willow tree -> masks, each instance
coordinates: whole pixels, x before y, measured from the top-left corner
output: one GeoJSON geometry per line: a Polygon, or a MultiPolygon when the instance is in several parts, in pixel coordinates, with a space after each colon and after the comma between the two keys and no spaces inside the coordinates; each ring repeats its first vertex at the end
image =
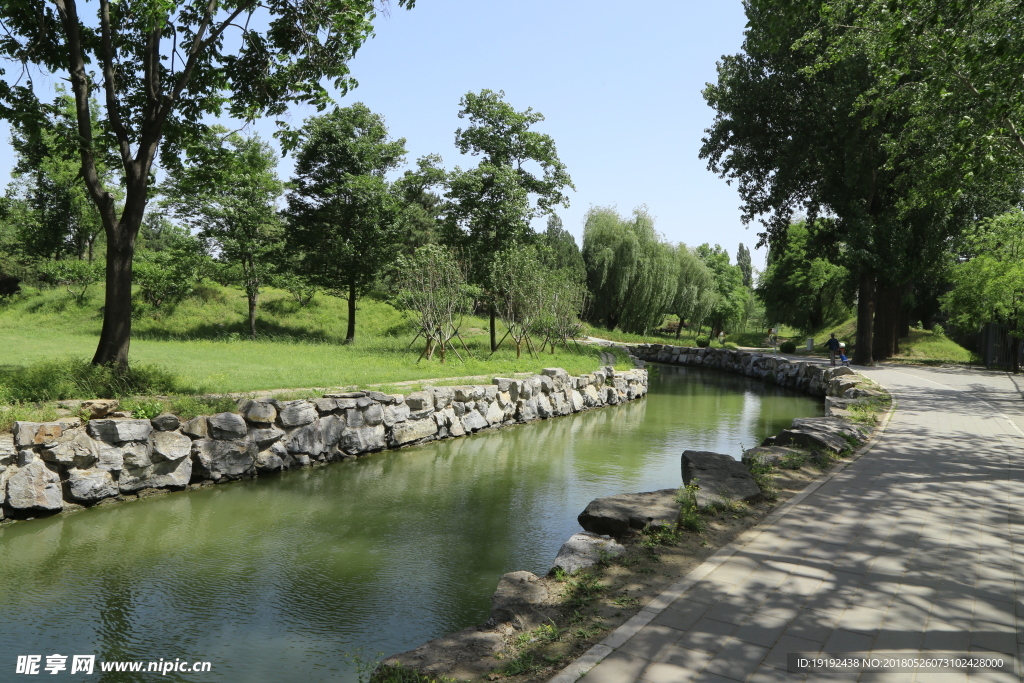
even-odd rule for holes
{"type": "Polygon", "coordinates": [[[654,221],[644,208],[635,209],[631,219],[623,219],[614,208],[599,207],[589,210],[585,222],[582,251],[587,273],[587,284],[592,296],[591,317],[611,329],[618,327],[627,332],[644,333],[660,325],[666,312],[670,309],[676,292],[678,267],[673,247],[665,242],[654,227],[654,221]]]}
{"type": "Polygon", "coordinates": [[[684,244],[678,244],[675,253],[678,265],[678,277],[674,296],[669,310],[680,318],[677,330],[676,337],[680,337],[684,321],[692,325],[701,325],[717,304],[714,276],[703,260],[684,244]]]}
{"type": "MultiPolygon", "coordinates": [[[[100,216],[107,239],[105,314],[94,362],[127,368],[132,322],[132,265],[136,238],[143,219],[155,163],[161,151],[171,153],[205,130],[204,119],[224,115],[247,121],[283,115],[290,103],[299,102],[323,107],[331,100],[326,87],[330,83],[344,92],[355,83],[346,64],[371,33],[376,10],[375,0],[288,0],[266,3],[255,0],[147,0],[82,2],[78,0],[6,0],[0,4],[0,55],[8,64],[0,73],[0,117],[9,120],[39,119],[46,111],[41,102],[55,79],[68,80],[74,99],[82,177],[100,216]],[[123,171],[124,197],[121,203],[101,174],[98,162],[112,146],[123,171]],[[96,113],[91,97],[95,92],[102,101],[102,112],[96,113]],[[94,113],[100,124],[100,135],[93,125],[94,113]]],[[[416,0],[399,0],[399,5],[411,7],[416,0]]]]}

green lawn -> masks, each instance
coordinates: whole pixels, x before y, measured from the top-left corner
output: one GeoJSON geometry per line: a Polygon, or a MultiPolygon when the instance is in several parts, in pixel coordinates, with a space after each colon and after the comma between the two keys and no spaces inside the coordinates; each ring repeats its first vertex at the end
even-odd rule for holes
{"type": "MultiPolygon", "coordinates": [[[[484,318],[467,318],[463,328],[470,355],[460,348],[464,363],[449,353],[447,362],[418,360],[423,343],[408,348],[415,335],[409,318],[378,298],[368,297],[361,301],[357,317],[357,336],[354,344],[342,344],[347,323],[346,302],[320,294],[311,306],[301,309],[285,292],[269,289],[262,301],[258,324],[262,337],[254,342],[246,336],[245,301],[239,291],[217,286],[203,286],[199,295],[180,304],[175,311],[137,320],[130,354],[133,363],[157,365],[174,373],[179,393],[244,392],[268,389],[355,386],[434,378],[480,375],[498,376],[556,366],[578,375],[600,367],[599,348],[589,346],[532,356],[526,352],[518,359],[508,342],[490,358],[484,318]]],[[[68,293],[61,290],[34,291],[0,308],[0,344],[4,349],[0,378],[39,361],[70,357],[90,358],[98,341],[102,289],[96,286],[83,306],[76,306],[68,293]]],[[[618,354],[618,368],[631,367],[623,354],[618,354]]]]}

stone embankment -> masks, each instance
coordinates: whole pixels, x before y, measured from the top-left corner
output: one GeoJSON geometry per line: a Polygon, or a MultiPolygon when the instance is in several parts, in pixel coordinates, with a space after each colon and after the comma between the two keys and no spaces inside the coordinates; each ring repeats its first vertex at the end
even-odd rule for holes
{"type": "MultiPolygon", "coordinates": [[[[694,501],[699,509],[761,500],[761,491],[748,467],[755,459],[774,466],[787,457],[811,451],[839,455],[868,440],[871,430],[847,419],[851,405],[886,395],[850,369],[727,349],[678,347],[659,344],[627,346],[632,356],[641,361],[712,368],[743,375],[815,396],[825,397],[825,418],[795,418],[790,428],[743,453],[742,463],[729,455],[685,450],[681,456],[681,473],[684,484],[698,483],[694,501]]],[[[494,669],[512,634],[554,622],[565,605],[549,581],[525,570],[505,574],[492,598],[492,610],[488,622],[428,642],[416,649],[387,658],[383,665],[408,667],[432,676],[480,676],[494,669]]],[[[561,548],[550,571],[572,572],[589,567],[627,550],[614,539],[626,537],[645,528],[676,524],[680,514],[679,489],[616,495],[593,500],[577,519],[584,531],[573,535],[561,548]]]]}
{"type": "Polygon", "coordinates": [[[460,437],[482,430],[560,416],[637,399],[647,394],[647,373],[643,369],[619,372],[609,367],[576,378],[559,368],[544,369],[541,374],[521,379],[495,378],[492,384],[429,388],[406,395],[371,392],[328,394],[318,400],[240,400],[238,410],[184,421],[168,413],[150,419],[134,419],[116,411],[116,401],[91,401],[91,419],[67,418],[45,423],[15,422],[12,435],[0,435],[0,518],[25,518],[173,490],[202,486],[357,457],[363,454],[441,439],[460,437]]]}

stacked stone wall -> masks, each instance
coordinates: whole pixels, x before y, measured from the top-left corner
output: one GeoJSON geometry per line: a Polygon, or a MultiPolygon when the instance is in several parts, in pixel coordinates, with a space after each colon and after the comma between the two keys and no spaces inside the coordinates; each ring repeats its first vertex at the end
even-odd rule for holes
{"type": "Polygon", "coordinates": [[[0,518],[33,516],[149,495],[157,492],[201,486],[357,457],[363,454],[441,439],[462,437],[477,431],[565,415],[634,400],[647,394],[647,372],[642,369],[619,372],[608,366],[590,374],[573,377],[561,368],[546,368],[541,374],[522,379],[495,378],[491,385],[434,387],[404,395],[369,391],[332,394],[313,400],[240,399],[237,411],[182,420],[168,413],[149,419],[116,418],[82,419],[68,418],[46,423],[16,422],[11,436],[0,435],[0,518]]]}
{"type": "Polygon", "coordinates": [[[848,367],[833,367],[805,361],[796,361],[772,355],[721,348],[684,347],[658,344],[628,346],[629,353],[643,361],[686,366],[713,368],[750,377],[815,396],[824,397],[861,398],[878,395],[878,392],[861,385],[863,379],[848,367]]]}

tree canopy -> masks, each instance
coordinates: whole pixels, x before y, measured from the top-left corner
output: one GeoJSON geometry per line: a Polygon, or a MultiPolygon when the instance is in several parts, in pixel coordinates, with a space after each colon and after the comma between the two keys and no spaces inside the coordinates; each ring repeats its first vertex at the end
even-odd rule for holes
{"type": "MultiPolygon", "coordinates": [[[[324,107],[330,100],[327,83],[344,91],[355,84],[346,64],[371,33],[376,11],[375,0],[302,0],[270,4],[247,0],[222,3],[194,0],[138,3],[106,0],[80,5],[79,0],[9,0],[0,6],[0,57],[6,61],[0,72],[0,118],[39,123],[45,116],[46,84],[55,78],[68,79],[75,103],[76,136],[83,180],[102,220],[107,240],[106,296],[103,326],[94,362],[127,367],[131,330],[132,261],[136,238],[149,196],[149,183],[158,153],[173,154],[205,132],[204,118],[225,114],[241,120],[281,116],[294,101],[324,107]],[[98,161],[112,149],[119,160],[125,188],[122,202],[101,174],[98,161]],[[97,114],[92,95],[101,95],[103,112],[97,114]]],[[[399,6],[412,7],[415,0],[399,0],[399,6]]]]}

